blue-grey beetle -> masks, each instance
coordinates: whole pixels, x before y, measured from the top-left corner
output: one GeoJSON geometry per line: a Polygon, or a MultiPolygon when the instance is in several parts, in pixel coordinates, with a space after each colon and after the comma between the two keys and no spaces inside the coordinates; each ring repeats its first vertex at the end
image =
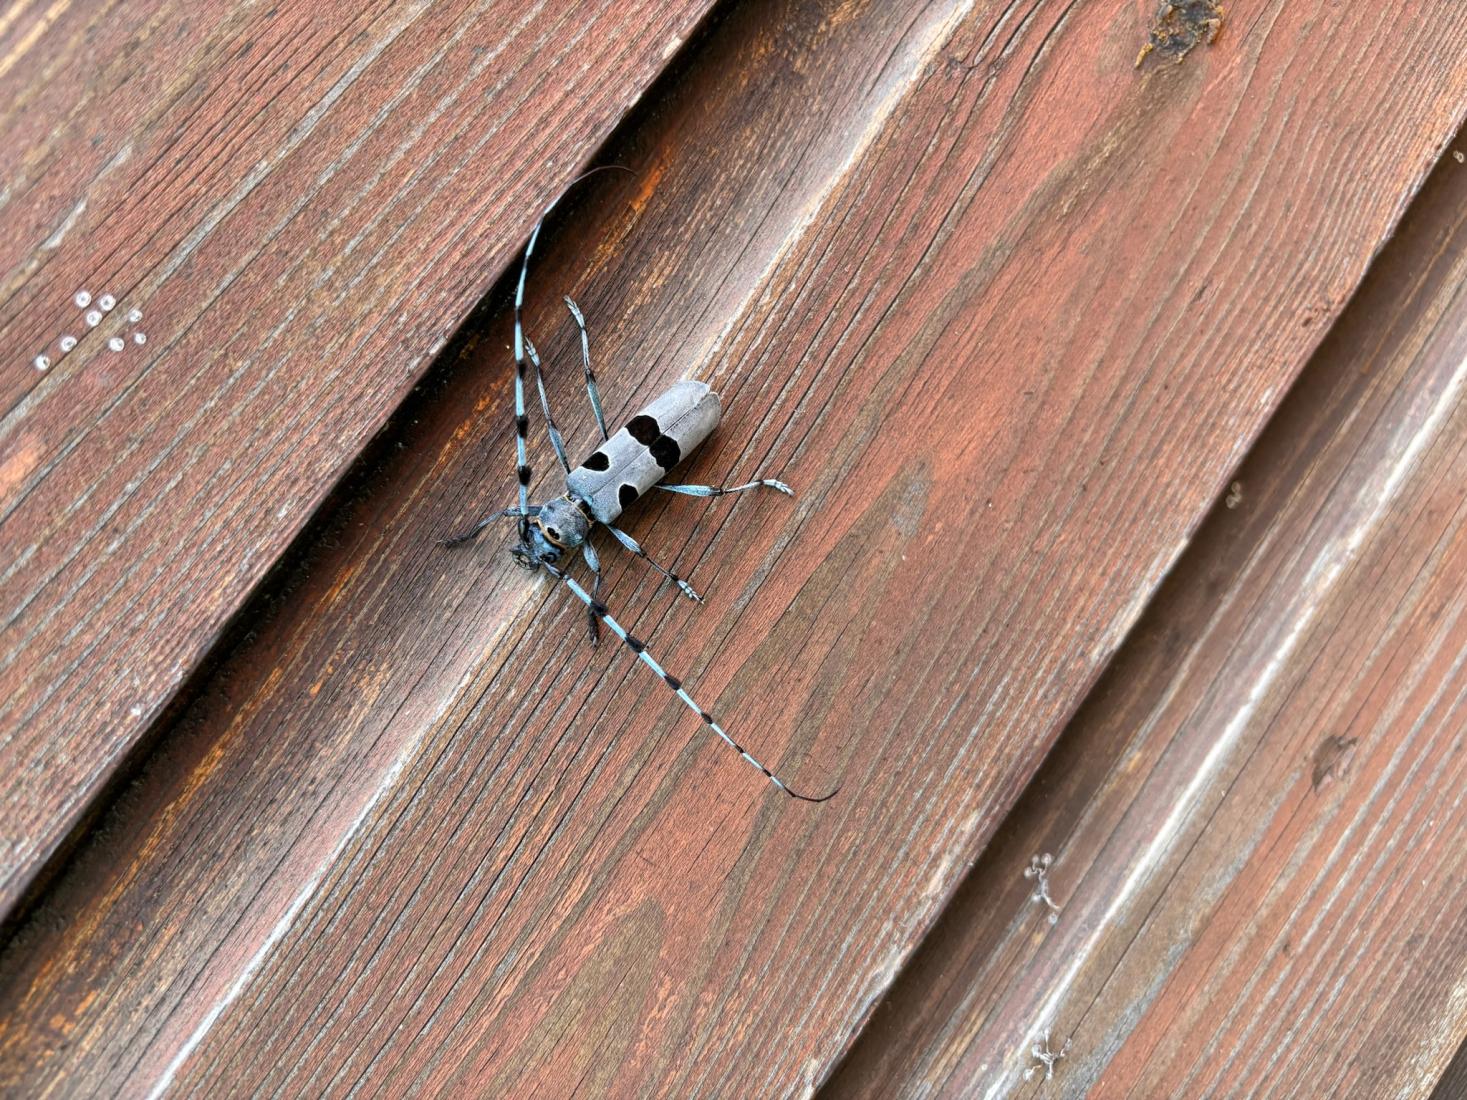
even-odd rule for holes
{"type": "Polygon", "coordinates": [[[584,314],[568,296],[564,300],[579,330],[586,387],[602,443],[579,467],[570,467],[563,439],[552,417],[537,352],[523,333],[522,310],[529,261],[544,221],[564,196],[565,191],[541,213],[526,245],[514,301],[515,403],[518,505],[489,515],[463,534],[443,541],[448,547],[469,543],[499,518],[517,519],[518,543],[509,549],[517,562],[532,571],[544,568],[586,604],[593,644],[602,622],[672,689],[706,726],[785,794],[804,801],[823,802],[837,794],[838,788],[818,797],[796,792],[733,739],[648,652],[643,641],[622,628],[599,598],[603,574],[589,536],[596,527],[603,527],[624,547],[674,583],[689,599],[702,600],[687,581],[653,561],[633,538],[614,524],[624,509],[652,489],[708,498],[765,486],[792,496],[792,490],[779,479],[759,479],[731,487],[662,483],[663,476],[714,432],[722,413],[718,398],[705,383],[687,380],[676,383],[613,435],[608,432],[591,363],[584,314]],[[528,418],[525,405],[525,375],[532,368],[554,453],[565,472],[564,493],[548,501],[533,505],[528,497],[532,473],[527,461],[528,418]],[[569,557],[579,552],[594,577],[589,593],[568,574],[569,557]]]}

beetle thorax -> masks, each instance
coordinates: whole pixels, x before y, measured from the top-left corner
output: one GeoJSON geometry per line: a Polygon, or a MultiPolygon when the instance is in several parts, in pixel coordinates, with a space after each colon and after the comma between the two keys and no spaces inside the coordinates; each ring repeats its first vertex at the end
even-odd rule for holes
{"type": "Polygon", "coordinates": [[[511,550],[517,561],[533,570],[541,563],[556,563],[564,554],[575,550],[584,544],[589,534],[591,522],[579,502],[567,495],[538,505],[538,511],[529,525],[528,540],[511,550]]]}
{"type": "Polygon", "coordinates": [[[561,496],[542,505],[534,523],[551,544],[567,550],[577,548],[583,544],[589,533],[590,522],[581,505],[569,496],[561,496]]]}

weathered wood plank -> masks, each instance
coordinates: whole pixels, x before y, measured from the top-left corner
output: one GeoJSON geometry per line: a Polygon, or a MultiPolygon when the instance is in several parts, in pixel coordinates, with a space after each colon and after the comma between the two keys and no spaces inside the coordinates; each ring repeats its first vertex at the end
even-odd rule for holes
{"type": "Polygon", "coordinates": [[[1461,494],[1467,477],[1467,169],[1448,156],[1241,470],[1237,488],[1209,521],[1012,814],[823,1093],[830,1098],[1019,1092],[1031,1042],[1046,1030],[1072,1050],[1040,1095],[1424,1097],[1467,1030],[1461,963],[1467,956],[1467,754],[1467,521],[1461,494]],[[1053,892],[1064,913],[1051,929],[1021,873],[1033,854],[1054,853],[1053,892]]]}
{"type": "MultiPolygon", "coordinates": [[[[695,613],[618,561],[609,597],[731,727],[793,780],[844,779],[842,796],[820,808],[787,803],[706,738],[621,654],[585,651],[580,612],[489,550],[449,557],[430,540],[511,496],[503,316],[443,391],[416,404],[395,450],[317,549],[289,602],[222,668],[123,804],[2,959],[0,1044],[14,1079],[35,1091],[231,1087],[313,1094],[364,1087],[505,1093],[789,1094],[817,1081],[892,975],[1146,599],[1454,127],[1467,87],[1467,14],[1443,3],[1421,24],[1312,4],[1239,4],[1233,32],[1178,64],[1133,70],[1145,21],[1102,5],[836,5],[790,0],[739,7],[676,89],[614,151],[639,178],[598,180],[586,206],[611,211],[549,241],[530,324],[558,367],[551,394],[567,409],[577,393],[572,344],[548,339],[558,290],[580,295],[623,412],[686,372],[714,381],[729,415],[688,475],[715,482],[763,469],[788,475],[801,499],[657,503],[633,530],[709,591],[695,613]],[[1333,170],[1347,134],[1357,161],[1348,175],[1333,170]]],[[[580,441],[588,418],[562,415],[580,441]]]]}
{"type": "Polygon", "coordinates": [[[12,359],[0,376],[0,536],[8,551],[0,587],[0,915],[9,907],[213,641],[221,628],[522,242],[534,215],[617,123],[710,5],[708,0],[520,4],[504,0],[396,4],[208,5],[162,0],[123,7],[97,2],[12,8],[0,18],[0,341],[12,359]],[[104,293],[118,302],[93,329],[73,297],[85,289],[99,314],[104,293]],[[63,355],[62,335],[80,339],[63,355]]]}

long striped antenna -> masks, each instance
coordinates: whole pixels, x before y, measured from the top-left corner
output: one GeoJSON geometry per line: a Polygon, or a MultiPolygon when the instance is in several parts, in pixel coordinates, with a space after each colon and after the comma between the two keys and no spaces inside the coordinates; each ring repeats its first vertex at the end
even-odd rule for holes
{"type": "Polygon", "coordinates": [[[759,770],[775,787],[792,798],[813,803],[822,803],[834,797],[840,791],[838,787],[819,797],[803,794],[791,788],[731,738],[717,723],[683,688],[680,680],[665,671],[647,651],[644,643],[625,629],[610,615],[606,606],[594,598],[566,573],[547,563],[542,562],[543,567],[553,576],[562,581],[591,611],[601,621],[674,691],[687,707],[696,713],[707,727],[740,755],[748,763],[759,770]]]}
{"type": "Polygon", "coordinates": [[[596,173],[606,170],[631,171],[620,165],[605,165],[591,169],[572,180],[542,212],[534,226],[525,248],[514,300],[514,353],[516,366],[515,385],[515,422],[519,516],[518,525],[521,542],[528,542],[529,508],[528,493],[532,472],[527,460],[528,421],[525,404],[526,355],[522,319],[522,312],[529,262],[545,220],[573,187],[596,173]]]}

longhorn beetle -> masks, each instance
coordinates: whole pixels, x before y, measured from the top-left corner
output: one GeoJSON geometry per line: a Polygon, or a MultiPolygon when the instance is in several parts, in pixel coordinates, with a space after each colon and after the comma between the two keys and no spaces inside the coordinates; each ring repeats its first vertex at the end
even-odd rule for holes
{"type": "MultiPolygon", "coordinates": [[[[599,598],[602,576],[599,559],[589,539],[594,528],[603,527],[625,548],[678,587],[683,595],[699,603],[703,600],[687,581],[655,562],[633,538],[615,525],[624,508],[653,488],[698,497],[715,497],[764,486],[793,497],[793,491],[781,481],[767,477],[731,487],[660,483],[665,474],[711,434],[722,416],[719,399],[705,383],[687,380],[676,383],[613,435],[608,433],[590,357],[588,335],[582,311],[569,296],[563,299],[579,331],[585,384],[602,443],[579,467],[570,467],[562,436],[552,417],[538,353],[523,331],[522,310],[529,262],[544,221],[564,197],[565,190],[540,214],[525,248],[514,300],[515,406],[518,505],[487,516],[463,534],[441,541],[444,546],[467,545],[498,519],[516,518],[519,543],[509,549],[516,562],[532,572],[543,568],[587,605],[592,644],[598,641],[598,623],[602,622],[678,695],[679,699],[715,734],[787,796],[816,804],[834,797],[839,788],[817,797],[797,792],[737,743],[648,652],[645,644],[614,619],[599,598]],[[528,424],[524,395],[527,365],[532,368],[551,444],[565,475],[563,495],[539,504],[529,503],[531,469],[526,459],[528,424]],[[590,594],[569,575],[563,560],[578,550],[594,578],[590,594]]],[[[599,169],[594,169],[573,180],[566,191],[599,169]]]]}

